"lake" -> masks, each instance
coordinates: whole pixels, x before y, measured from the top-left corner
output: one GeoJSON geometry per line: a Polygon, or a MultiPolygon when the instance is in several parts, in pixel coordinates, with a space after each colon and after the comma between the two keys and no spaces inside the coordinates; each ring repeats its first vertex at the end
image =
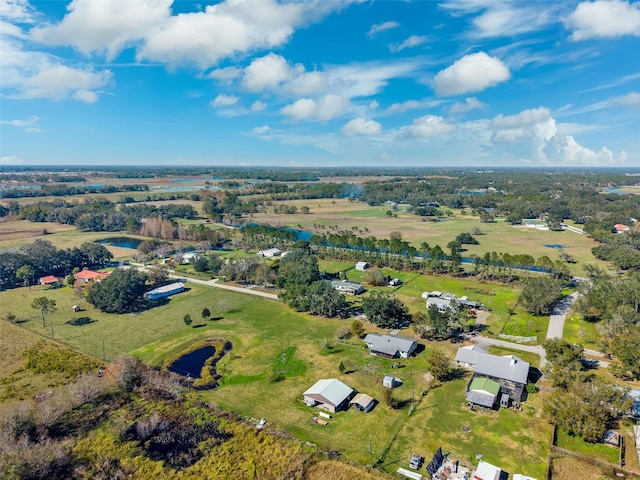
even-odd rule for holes
{"type": "Polygon", "coordinates": [[[136,250],[142,241],[141,240],[125,237],[110,237],[97,242],[103,245],[110,245],[116,247],[132,249],[136,250]]]}

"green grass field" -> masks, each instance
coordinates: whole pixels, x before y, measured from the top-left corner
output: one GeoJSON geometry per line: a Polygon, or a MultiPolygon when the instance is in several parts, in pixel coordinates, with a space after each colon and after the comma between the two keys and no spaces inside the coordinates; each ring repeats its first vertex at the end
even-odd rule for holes
{"type": "MultiPolygon", "coordinates": [[[[484,333],[490,335],[496,335],[500,333],[519,336],[537,336],[539,340],[545,338],[549,320],[549,316],[535,317],[516,304],[521,290],[519,285],[507,285],[491,282],[479,282],[471,278],[428,275],[417,272],[401,272],[383,268],[383,273],[392,277],[400,278],[404,282],[398,287],[393,288],[385,287],[374,287],[393,293],[408,306],[411,312],[421,312],[426,313],[426,302],[421,296],[424,291],[437,291],[454,293],[458,297],[466,296],[470,299],[481,303],[492,309],[487,321],[488,330],[484,333]]],[[[351,263],[327,261],[319,261],[320,270],[332,273],[340,271],[346,272],[347,279],[357,282],[361,282],[365,272],[356,270],[351,263]]]]}
{"type": "Polygon", "coordinates": [[[606,270],[608,265],[592,256],[591,249],[599,244],[589,237],[568,231],[559,232],[543,231],[511,225],[499,218],[493,223],[480,224],[476,216],[456,210],[452,216],[445,216],[442,221],[433,221],[399,210],[396,217],[386,215],[389,206],[378,206],[370,207],[363,203],[350,201],[346,199],[317,199],[274,202],[298,207],[307,206],[311,209],[309,214],[296,213],[292,215],[274,214],[272,208],[253,215],[253,221],[278,226],[304,229],[318,234],[329,233],[328,226],[335,227],[339,230],[353,230],[359,237],[372,235],[378,238],[387,238],[391,232],[400,232],[405,240],[416,246],[425,241],[432,245],[438,244],[443,248],[460,233],[470,232],[474,227],[479,227],[484,234],[477,236],[480,245],[466,245],[467,250],[462,256],[480,255],[490,252],[517,254],[526,253],[538,258],[545,255],[553,260],[558,259],[561,251],[576,257],[577,263],[568,265],[574,274],[584,275],[583,267],[584,263],[595,263],[606,270]],[[545,244],[562,244],[564,249],[547,248],[545,244]]]}
{"type": "MultiPolygon", "coordinates": [[[[45,336],[50,334],[50,328],[43,328],[39,313],[30,308],[33,298],[44,295],[56,300],[59,309],[47,317],[47,323],[53,320],[55,339],[102,359],[103,341],[107,361],[122,353],[129,352],[154,365],[162,365],[165,360],[183,351],[195,342],[210,338],[224,338],[232,343],[233,349],[218,362],[222,386],[202,393],[203,397],[246,416],[265,419],[287,430],[301,440],[312,442],[323,449],[340,451],[346,459],[363,464],[370,463],[369,437],[378,460],[390,443],[392,449],[382,459],[385,470],[391,471],[398,467],[387,463],[396,458],[404,458],[417,449],[427,455],[439,445],[470,463],[482,444],[487,451],[499,451],[519,439],[527,442],[528,462],[533,463],[546,455],[544,428],[524,413],[504,412],[495,413],[503,420],[491,422],[483,434],[471,413],[460,408],[466,379],[453,381],[429,393],[412,416],[408,418],[409,406],[427,386],[425,353],[409,360],[395,360],[401,368],[391,369],[393,361],[371,356],[361,340],[338,341],[335,334],[349,327],[349,320],[317,318],[293,312],[281,303],[190,284],[190,291],[174,296],[168,304],[136,315],[104,315],[76,298],[70,288],[48,290],[43,287],[21,288],[0,293],[3,311],[11,311],[24,321],[20,327],[45,336]],[[380,402],[383,398],[382,376],[392,374],[402,379],[403,385],[393,391],[402,408],[393,410],[381,402],[368,414],[353,409],[336,414],[325,427],[310,421],[316,412],[302,403],[302,392],[319,379],[337,377],[358,391],[369,394],[380,402]],[[459,422],[478,426],[474,441],[460,441],[459,422]],[[78,327],[65,323],[70,319],[79,316],[88,316],[94,321],[78,327]],[[200,314],[205,306],[212,312],[213,321],[201,321],[200,314]],[[188,312],[199,327],[186,327],[182,319],[188,312]],[[71,306],[79,303],[85,310],[78,313],[71,312],[71,306]],[[340,375],[338,367],[342,361],[346,372],[340,375]]],[[[452,359],[458,345],[442,343],[437,345],[452,359]]],[[[507,449],[503,458],[488,456],[509,466],[507,449]]],[[[446,286],[461,288],[460,283],[445,281],[446,286]]],[[[378,331],[373,325],[366,324],[366,331],[378,331]]],[[[435,344],[424,342],[427,350],[435,344]]],[[[477,421],[493,417],[488,414],[477,421]]]]}

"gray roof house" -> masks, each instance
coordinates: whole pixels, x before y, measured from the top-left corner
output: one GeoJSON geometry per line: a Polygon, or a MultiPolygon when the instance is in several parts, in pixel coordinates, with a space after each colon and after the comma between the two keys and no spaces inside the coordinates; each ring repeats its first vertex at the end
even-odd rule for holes
{"type": "Polygon", "coordinates": [[[502,393],[507,393],[512,400],[519,402],[522,400],[529,373],[530,364],[514,355],[499,356],[486,353],[473,346],[468,346],[458,349],[455,359],[458,364],[473,369],[474,373],[473,377],[470,383],[476,378],[488,378],[500,384],[502,393]]]}
{"type": "Polygon", "coordinates": [[[334,413],[339,410],[348,408],[349,402],[356,393],[353,389],[337,379],[321,379],[303,393],[304,401],[308,406],[312,407],[316,406],[327,411],[334,413]]]}
{"type": "Polygon", "coordinates": [[[391,358],[398,357],[407,358],[414,352],[417,347],[417,342],[413,339],[396,335],[387,334],[383,335],[371,333],[366,335],[363,341],[367,345],[370,350],[372,355],[376,355],[391,358]]]}
{"type": "Polygon", "coordinates": [[[480,348],[475,345],[467,345],[469,346],[460,347],[457,352],[455,358],[456,363],[461,366],[472,369],[477,362],[478,357],[479,353],[484,353],[480,348]]]}
{"type": "Polygon", "coordinates": [[[350,295],[357,295],[365,292],[366,289],[360,284],[355,282],[351,282],[344,280],[332,280],[330,283],[333,288],[338,291],[350,295]]]}
{"type": "Polygon", "coordinates": [[[171,284],[156,288],[145,293],[144,297],[149,300],[154,300],[167,297],[181,292],[185,290],[184,284],[180,282],[176,282],[171,284]]]}

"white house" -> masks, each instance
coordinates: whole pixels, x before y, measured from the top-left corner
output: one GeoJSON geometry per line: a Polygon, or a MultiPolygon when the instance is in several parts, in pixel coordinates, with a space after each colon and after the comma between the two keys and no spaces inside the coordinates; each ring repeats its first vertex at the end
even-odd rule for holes
{"type": "Polygon", "coordinates": [[[356,393],[353,389],[337,379],[321,379],[303,393],[304,403],[311,407],[318,407],[334,413],[339,410],[348,408],[349,402],[356,393]]]}
{"type": "Polygon", "coordinates": [[[257,253],[257,256],[266,258],[270,258],[274,257],[279,256],[282,254],[281,250],[277,248],[272,248],[268,249],[262,250],[261,251],[257,253]]]}
{"type": "Polygon", "coordinates": [[[333,288],[338,291],[350,295],[357,295],[365,292],[365,288],[360,284],[355,282],[351,282],[344,280],[332,280],[330,283],[333,288]]]}
{"type": "Polygon", "coordinates": [[[176,282],[171,284],[160,287],[157,288],[145,293],[144,297],[149,300],[154,300],[167,297],[181,292],[185,290],[184,284],[180,282],[176,282]]]}
{"type": "Polygon", "coordinates": [[[403,358],[407,358],[414,352],[417,347],[417,342],[413,339],[401,336],[388,334],[382,335],[371,333],[366,335],[363,341],[367,345],[370,350],[372,355],[383,356],[383,357],[392,358],[398,357],[403,358]]]}
{"type": "Polygon", "coordinates": [[[198,253],[194,252],[186,252],[181,255],[182,260],[181,263],[190,263],[192,259],[193,260],[197,260],[200,256],[198,253]]]}

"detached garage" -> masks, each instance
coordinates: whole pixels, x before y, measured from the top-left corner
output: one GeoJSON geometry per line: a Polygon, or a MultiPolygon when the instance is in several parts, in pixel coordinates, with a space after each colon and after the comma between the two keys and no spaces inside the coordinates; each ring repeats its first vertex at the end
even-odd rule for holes
{"type": "Polygon", "coordinates": [[[348,408],[349,402],[356,392],[353,389],[337,379],[321,379],[303,393],[304,403],[311,407],[318,407],[328,411],[334,413],[340,410],[348,408]]]}

